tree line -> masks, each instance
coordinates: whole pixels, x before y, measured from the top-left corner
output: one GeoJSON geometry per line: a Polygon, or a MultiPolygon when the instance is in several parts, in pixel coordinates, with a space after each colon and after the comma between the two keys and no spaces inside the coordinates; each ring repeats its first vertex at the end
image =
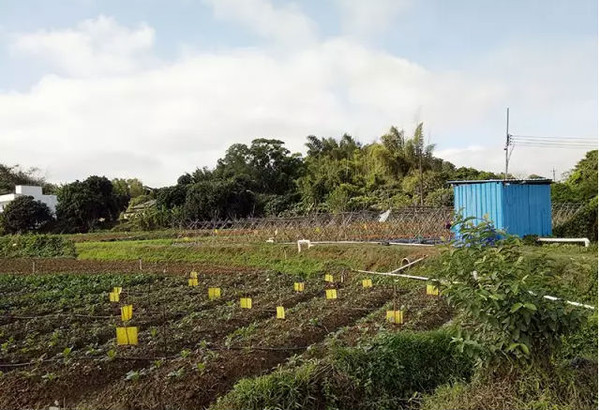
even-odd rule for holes
{"type": "MultiPolygon", "coordinates": [[[[41,185],[58,195],[58,205],[54,216],[44,210],[42,204],[32,204],[32,199],[20,198],[9,205],[1,217],[0,224],[5,233],[30,231],[81,232],[118,226],[122,229],[156,229],[175,225],[182,221],[290,215],[299,215],[316,212],[335,213],[358,210],[382,210],[419,205],[436,207],[453,205],[453,192],[446,182],[450,180],[469,180],[500,179],[502,175],[454,165],[434,156],[434,146],[425,142],[422,123],[410,133],[394,127],[373,143],[363,144],[348,134],[338,138],[307,136],[305,155],[290,152],[282,140],[259,138],[248,144],[232,144],[213,169],[205,167],[181,175],[174,185],[155,189],[144,186],[139,179],[113,179],[97,176],[59,186],[49,185],[32,170],[24,171],[17,167],[0,166],[0,192],[19,184],[41,185]]],[[[586,202],[597,196],[597,151],[590,151],[562,183],[552,184],[552,200],[560,202],[586,202]]]]}

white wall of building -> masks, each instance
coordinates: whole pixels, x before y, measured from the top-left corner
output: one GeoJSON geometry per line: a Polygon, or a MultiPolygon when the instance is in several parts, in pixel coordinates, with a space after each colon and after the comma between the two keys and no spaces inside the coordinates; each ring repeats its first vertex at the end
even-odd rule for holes
{"type": "Polygon", "coordinates": [[[54,215],[56,211],[56,206],[58,202],[56,195],[44,195],[42,191],[42,187],[37,186],[33,186],[17,185],[15,188],[15,193],[12,194],[0,195],[0,212],[4,212],[3,211],[7,204],[15,199],[20,196],[30,196],[34,198],[34,200],[39,201],[46,204],[54,215]]]}

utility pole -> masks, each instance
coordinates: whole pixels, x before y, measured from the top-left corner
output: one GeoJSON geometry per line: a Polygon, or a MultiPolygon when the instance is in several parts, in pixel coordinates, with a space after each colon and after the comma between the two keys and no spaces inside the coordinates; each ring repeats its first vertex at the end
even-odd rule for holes
{"type": "Polygon", "coordinates": [[[506,113],[506,141],[504,151],[505,149],[505,168],[504,179],[507,180],[508,176],[509,153],[510,138],[509,129],[509,109],[507,106],[506,113]]]}
{"type": "Polygon", "coordinates": [[[553,177],[553,181],[556,182],[556,176],[555,172],[556,172],[555,168],[553,167],[552,171],[553,177]]]}
{"type": "Polygon", "coordinates": [[[420,147],[419,150],[419,164],[420,184],[420,202],[421,208],[424,204],[423,199],[423,180],[422,161],[422,147],[420,147]]]}

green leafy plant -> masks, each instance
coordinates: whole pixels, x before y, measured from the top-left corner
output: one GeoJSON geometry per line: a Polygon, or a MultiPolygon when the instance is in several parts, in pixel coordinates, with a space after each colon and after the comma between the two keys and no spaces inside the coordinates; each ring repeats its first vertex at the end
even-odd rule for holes
{"type": "Polygon", "coordinates": [[[440,275],[445,280],[442,293],[459,312],[459,324],[453,341],[459,344],[459,349],[478,359],[480,364],[499,364],[507,360],[517,363],[531,362],[548,363],[548,359],[560,344],[561,336],[570,333],[581,325],[583,318],[582,311],[562,303],[543,298],[544,291],[539,282],[533,279],[537,272],[547,270],[540,260],[536,264],[526,263],[520,238],[496,232],[489,220],[475,224],[471,218],[459,218],[455,224],[458,229],[458,238],[441,254],[439,270],[440,275]]]}

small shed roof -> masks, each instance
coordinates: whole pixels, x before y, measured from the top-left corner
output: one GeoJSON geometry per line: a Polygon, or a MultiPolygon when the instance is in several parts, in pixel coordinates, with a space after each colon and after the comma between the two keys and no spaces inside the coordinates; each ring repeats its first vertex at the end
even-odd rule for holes
{"type": "Polygon", "coordinates": [[[549,179],[541,179],[508,179],[506,180],[502,179],[480,180],[474,180],[452,181],[448,181],[449,184],[455,185],[474,184],[493,183],[497,183],[502,182],[508,184],[536,185],[544,185],[549,184],[553,181],[549,179]]]}

